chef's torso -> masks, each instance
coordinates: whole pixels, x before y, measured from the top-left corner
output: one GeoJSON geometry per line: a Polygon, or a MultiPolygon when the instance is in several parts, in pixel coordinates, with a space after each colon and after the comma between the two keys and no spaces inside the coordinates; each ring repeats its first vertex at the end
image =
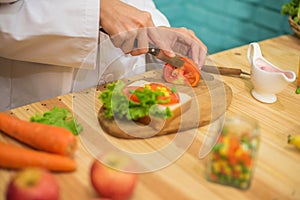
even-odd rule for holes
{"type": "MultiPolygon", "coordinates": [[[[107,36],[100,33],[100,40],[97,52],[95,65],[93,69],[77,68],[52,65],[12,60],[0,57],[0,111],[3,111],[30,103],[54,97],[67,93],[94,86],[100,83],[108,82],[126,77],[132,75],[144,72],[145,70],[145,56],[143,55],[134,57],[129,55],[124,55],[120,49],[114,47],[107,36]]],[[[156,25],[160,25],[169,26],[167,19],[156,9],[152,1],[134,0],[124,0],[124,2],[134,5],[140,9],[149,11],[153,15],[153,19],[156,25]]],[[[59,52],[57,52],[57,56],[64,56],[59,52]]]]}

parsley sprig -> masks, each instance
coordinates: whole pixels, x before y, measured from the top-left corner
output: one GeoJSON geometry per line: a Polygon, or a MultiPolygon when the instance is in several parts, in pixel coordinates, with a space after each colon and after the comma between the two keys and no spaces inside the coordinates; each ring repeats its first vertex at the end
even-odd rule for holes
{"type": "Polygon", "coordinates": [[[73,117],[71,113],[65,108],[59,108],[56,106],[49,111],[42,114],[37,113],[33,116],[30,119],[31,122],[35,122],[40,123],[52,125],[62,127],[70,131],[75,135],[78,135],[83,129],[81,125],[77,123],[76,119],[74,118],[73,117]]]}

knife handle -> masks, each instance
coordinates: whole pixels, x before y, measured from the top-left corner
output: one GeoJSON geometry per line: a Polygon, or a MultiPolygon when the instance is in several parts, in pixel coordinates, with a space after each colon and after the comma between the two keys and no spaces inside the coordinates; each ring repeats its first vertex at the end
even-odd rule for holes
{"type": "Polygon", "coordinates": [[[148,49],[148,53],[153,55],[157,57],[159,59],[175,67],[176,68],[181,68],[184,64],[184,60],[180,59],[180,56],[176,55],[174,56],[176,57],[170,57],[166,55],[163,53],[162,52],[159,56],[160,50],[159,48],[155,46],[150,43],[149,44],[148,49]]]}
{"type": "Polygon", "coordinates": [[[206,72],[211,73],[225,75],[238,75],[238,76],[242,74],[242,70],[240,69],[234,68],[220,67],[205,65],[200,69],[206,72]]]}
{"type": "MultiPolygon", "coordinates": [[[[154,55],[152,56],[157,56],[159,54],[160,50],[160,49],[153,45],[154,44],[148,43],[148,51],[147,53],[154,55]]],[[[138,40],[136,39],[134,40],[134,44],[133,48],[137,48],[138,46],[138,40]]]]}
{"type": "Polygon", "coordinates": [[[154,55],[152,56],[157,56],[159,53],[160,51],[161,50],[150,43],[147,45],[149,45],[148,49],[148,53],[154,55]]]}
{"type": "MultiPolygon", "coordinates": [[[[175,57],[170,57],[166,55],[162,52],[163,53],[160,53],[161,49],[150,43],[148,43],[148,53],[167,63],[171,65],[176,68],[181,68],[184,64],[184,60],[180,58],[180,56],[179,55],[175,55],[175,57]]],[[[137,39],[135,39],[134,43],[134,47],[137,47],[138,43],[137,39]]]]}

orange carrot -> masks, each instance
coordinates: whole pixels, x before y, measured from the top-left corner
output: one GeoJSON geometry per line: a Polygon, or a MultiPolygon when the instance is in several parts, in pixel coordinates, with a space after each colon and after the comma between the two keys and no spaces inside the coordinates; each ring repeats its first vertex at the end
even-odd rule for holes
{"type": "Polygon", "coordinates": [[[298,70],[298,79],[297,86],[300,87],[300,57],[299,55],[299,59],[298,70]]]}
{"type": "Polygon", "coordinates": [[[0,113],[0,129],[8,135],[34,148],[45,151],[62,155],[72,156],[77,148],[77,138],[70,131],[63,128],[50,125],[32,122],[26,121],[10,115],[5,113],[0,113]]]}
{"type": "Polygon", "coordinates": [[[76,168],[76,162],[72,159],[68,157],[60,155],[34,150],[0,142],[0,167],[11,169],[22,169],[28,167],[39,167],[47,169],[53,171],[61,172],[65,172],[74,171],[76,168]]]}

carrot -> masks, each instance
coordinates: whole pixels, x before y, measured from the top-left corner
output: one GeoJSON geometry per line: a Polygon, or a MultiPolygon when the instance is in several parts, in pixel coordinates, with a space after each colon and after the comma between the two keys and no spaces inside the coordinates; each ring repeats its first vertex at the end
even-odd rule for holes
{"type": "Polygon", "coordinates": [[[300,87],[300,57],[299,55],[299,59],[298,72],[298,77],[297,86],[300,87]]]}
{"type": "Polygon", "coordinates": [[[0,113],[0,129],[8,135],[36,149],[58,154],[68,156],[73,156],[75,151],[77,148],[77,138],[70,131],[60,127],[44,124],[22,120],[18,118],[5,113],[0,113]]]}
{"type": "Polygon", "coordinates": [[[13,144],[7,144],[0,141],[0,167],[11,169],[22,169],[28,167],[39,167],[47,169],[53,171],[61,172],[65,172],[74,171],[76,168],[76,162],[72,159],[68,157],[60,155],[35,150],[21,147],[12,145],[13,144]]]}

